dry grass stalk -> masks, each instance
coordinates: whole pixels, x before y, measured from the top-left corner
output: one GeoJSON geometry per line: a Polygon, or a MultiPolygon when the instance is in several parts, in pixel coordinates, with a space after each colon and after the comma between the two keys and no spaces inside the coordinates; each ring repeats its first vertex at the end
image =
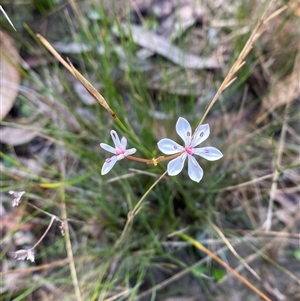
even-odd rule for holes
{"type": "Polygon", "coordinates": [[[116,242],[114,246],[116,248],[117,248],[124,238],[130,225],[134,218],[139,212],[142,208],[141,205],[143,201],[146,197],[152,190],[160,181],[167,173],[167,171],[165,171],[153,184],[144,194],[142,197],[132,210],[128,213],[128,217],[122,233],[119,238],[116,242]]]}
{"type": "Polygon", "coordinates": [[[228,248],[232,253],[241,263],[253,276],[259,280],[261,280],[261,278],[247,263],[236,251],[232,245],[219,228],[214,224],[210,222],[210,224],[221,238],[228,248]]]}
{"type": "MultiPolygon", "coordinates": [[[[75,263],[72,246],[69,228],[68,222],[64,223],[65,237],[65,241],[68,259],[69,259],[69,266],[76,297],[77,301],[83,301],[82,295],[79,284],[75,263]]],[[[65,192],[64,187],[60,187],[61,206],[62,216],[63,220],[67,221],[68,220],[67,212],[67,208],[65,200],[65,192]]],[[[64,159],[59,161],[59,168],[62,179],[64,180],[66,172],[65,171],[65,151],[61,151],[61,157],[64,159]]]]}
{"type": "Polygon", "coordinates": [[[186,240],[190,242],[197,248],[205,253],[218,263],[229,271],[242,282],[249,288],[262,298],[264,300],[268,301],[272,301],[272,300],[259,290],[251,283],[245,278],[223,261],[216,255],[208,249],[201,244],[201,243],[182,233],[178,234],[186,240]]]}
{"type": "Polygon", "coordinates": [[[230,69],[227,75],[223,81],[211,102],[205,112],[198,126],[198,127],[202,124],[208,113],[212,107],[218,99],[222,92],[227,88],[234,82],[236,78],[234,76],[241,68],[244,64],[244,61],[246,57],[252,49],[254,44],[266,29],[266,24],[274,18],[285,10],[288,6],[284,6],[277,10],[272,14],[269,17],[268,14],[272,8],[276,0],[272,0],[267,7],[264,12],[262,16],[253,30],[243,49],[242,50],[237,59],[230,69]]]}
{"type": "Polygon", "coordinates": [[[63,64],[63,65],[73,76],[77,78],[91,95],[93,97],[98,101],[100,105],[104,107],[110,114],[114,119],[118,119],[118,118],[114,112],[110,107],[104,98],[93,86],[71,63],[68,59],[68,62],[64,60],[52,46],[42,35],[38,34],[37,35],[38,38],[44,46],[48,49],[59,62],[63,64]]]}

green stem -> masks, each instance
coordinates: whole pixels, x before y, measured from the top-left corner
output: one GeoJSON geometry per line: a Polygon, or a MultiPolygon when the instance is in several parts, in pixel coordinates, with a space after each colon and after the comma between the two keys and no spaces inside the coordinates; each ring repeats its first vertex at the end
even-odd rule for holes
{"type": "Polygon", "coordinates": [[[169,160],[179,157],[183,152],[179,153],[177,153],[173,155],[167,156],[161,156],[157,158],[150,159],[146,159],[133,156],[126,156],[126,158],[133,161],[142,162],[148,164],[152,164],[156,166],[158,163],[169,160]]]}

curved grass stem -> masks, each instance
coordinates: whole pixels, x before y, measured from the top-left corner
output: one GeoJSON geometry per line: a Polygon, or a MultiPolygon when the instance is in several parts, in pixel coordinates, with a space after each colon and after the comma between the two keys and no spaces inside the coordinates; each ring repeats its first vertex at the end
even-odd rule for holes
{"type": "Polygon", "coordinates": [[[209,256],[229,271],[249,288],[262,298],[263,300],[268,301],[273,301],[269,298],[262,292],[258,289],[250,282],[236,271],[223,261],[216,255],[208,249],[205,247],[198,241],[183,233],[177,233],[180,237],[194,245],[197,248],[209,256]]]}

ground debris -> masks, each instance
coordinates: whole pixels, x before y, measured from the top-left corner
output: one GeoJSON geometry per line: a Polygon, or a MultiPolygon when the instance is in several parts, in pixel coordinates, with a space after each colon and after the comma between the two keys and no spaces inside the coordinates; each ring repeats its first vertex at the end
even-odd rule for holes
{"type": "Polygon", "coordinates": [[[191,69],[216,69],[221,68],[221,63],[215,54],[206,58],[199,57],[183,51],[176,46],[171,43],[166,39],[142,28],[142,27],[135,25],[128,26],[127,24],[123,23],[121,24],[124,34],[127,36],[132,36],[134,42],[139,45],[152,51],[166,58],[176,64],[184,68],[191,69]]]}

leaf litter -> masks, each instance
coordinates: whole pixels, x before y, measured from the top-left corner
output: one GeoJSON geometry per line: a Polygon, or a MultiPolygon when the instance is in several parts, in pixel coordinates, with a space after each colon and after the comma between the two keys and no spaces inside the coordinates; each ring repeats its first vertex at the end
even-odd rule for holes
{"type": "Polygon", "coordinates": [[[13,106],[17,97],[18,93],[18,87],[20,83],[20,74],[18,68],[18,66],[20,59],[18,51],[15,46],[13,40],[9,35],[9,34],[2,30],[0,30],[0,74],[1,78],[0,83],[1,98],[0,107],[0,121],[2,121],[9,112],[13,106]]]}
{"type": "MultiPolygon", "coordinates": [[[[148,4],[148,8],[154,9],[159,12],[158,15],[161,19],[159,23],[160,27],[156,32],[145,29],[139,25],[135,25],[131,26],[131,29],[125,26],[125,31],[130,31],[134,36],[134,42],[143,48],[137,52],[140,56],[139,59],[143,60],[148,59],[150,55],[157,54],[162,56],[174,64],[172,67],[178,67],[179,73],[181,68],[191,68],[193,73],[193,62],[197,62],[195,69],[202,69],[203,65],[199,64],[202,58],[198,56],[189,56],[192,54],[187,51],[184,51],[175,45],[175,53],[168,53],[162,49],[161,45],[167,46],[169,50],[174,47],[173,40],[177,38],[172,36],[170,29],[174,26],[175,23],[171,23],[172,19],[174,21],[179,16],[175,16],[174,7],[176,7],[172,1],[167,1],[164,8],[161,1],[150,1],[148,4]],[[148,38],[154,39],[156,45],[149,47],[142,38],[143,34],[148,38]],[[186,61],[179,59],[183,57],[189,63],[182,63],[186,61]],[[166,36],[161,35],[164,31],[166,36]],[[169,16],[170,20],[166,20],[169,16]],[[169,35],[165,33],[169,33],[169,35]]],[[[227,129],[231,135],[231,143],[240,136],[234,134],[242,135],[246,132],[250,130],[253,123],[254,116],[252,110],[244,109],[241,105],[241,114],[237,117],[236,113],[225,113],[224,120],[210,116],[210,120],[216,120],[221,124],[218,124],[216,130],[221,133],[224,131],[224,124],[221,122],[225,123],[227,129]],[[238,129],[235,133],[231,128],[238,129]]],[[[293,217],[291,208],[295,209],[293,201],[291,204],[289,195],[284,195],[284,197],[278,195],[274,198],[280,204],[281,208],[275,212],[275,218],[284,223],[287,227],[292,227],[295,221],[290,222],[287,220],[293,217]],[[280,210],[284,210],[285,217],[281,219],[280,210]]],[[[264,285],[266,291],[276,298],[284,298],[282,294],[286,293],[279,288],[277,292],[274,288],[276,286],[271,280],[266,278],[268,283],[264,285]]],[[[274,99],[270,102],[275,106],[274,111],[280,106],[285,105],[288,101],[292,102],[295,97],[300,97],[296,93],[293,92],[288,99],[284,98],[283,102],[276,102],[276,94],[274,94],[269,96],[274,99]]],[[[289,92],[287,91],[296,91],[297,85],[296,78],[287,78],[286,84],[293,82],[291,89],[284,89],[284,84],[282,90],[282,91],[289,92]]],[[[246,202],[248,197],[256,187],[250,185],[244,195],[247,196],[242,200],[246,202]]],[[[239,192],[244,193],[241,189],[232,194],[227,197],[236,200],[239,198],[239,192]]],[[[240,160],[247,161],[247,153],[242,153],[235,159],[240,160]]],[[[188,8],[179,9],[179,14],[185,14],[190,16],[190,12],[188,8]]],[[[161,91],[164,90],[168,91],[168,87],[165,87],[159,83],[160,77],[156,88],[161,91]]],[[[209,5],[216,5],[225,6],[224,1],[217,1],[217,2],[209,5]]],[[[190,20],[191,23],[183,26],[183,31],[188,30],[189,26],[194,26],[190,20]]],[[[247,245],[243,245],[242,250],[238,250],[239,255],[243,253],[243,248],[247,248],[247,245]]],[[[269,182],[265,181],[262,186],[265,188],[268,187],[269,182]]],[[[235,284],[235,283],[227,283],[227,287],[232,288],[235,284]]],[[[237,210],[241,210],[241,206],[237,208],[227,208],[230,213],[230,209],[237,210]]],[[[268,101],[266,100],[264,105],[267,110],[269,107],[268,101]]],[[[140,8],[143,1],[135,1],[140,8]]],[[[186,87],[186,95],[193,92],[186,87]]],[[[188,299],[192,299],[187,296],[182,296],[182,300],[188,299]]],[[[241,298],[245,295],[245,291],[241,291],[241,298]]],[[[219,65],[217,69],[225,67],[223,65],[219,65]]],[[[176,92],[180,96],[180,88],[176,92]]],[[[284,97],[284,92],[279,98],[284,97]]],[[[76,51],[82,51],[79,47],[76,51]]],[[[151,62],[156,69],[158,67],[151,62]]],[[[259,115],[262,112],[254,113],[259,115]]],[[[231,296],[229,291],[227,296],[231,296]]],[[[231,294],[232,298],[234,298],[234,294],[231,294]]],[[[240,181],[244,180],[241,176],[240,181]]],[[[251,210],[255,211],[254,206],[251,210]]],[[[254,216],[256,217],[256,212],[254,212],[254,216]]],[[[179,298],[174,296],[173,298],[177,299],[179,298]]],[[[240,173],[235,176],[239,177],[240,173]]],[[[186,286],[189,285],[187,280],[186,286]]],[[[182,80],[180,81],[184,81],[184,75],[182,80]]],[[[49,107],[51,112],[51,104],[49,107]]],[[[223,10],[219,7],[220,11],[223,10]]],[[[278,224],[274,223],[277,227],[278,224]]],[[[195,74],[191,73],[196,76],[196,71],[195,74]]],[[[64,46],[63,44],[61,50],[64,46]]],[[[79,127],[78,131],[80,131],[79,127]]]]}

